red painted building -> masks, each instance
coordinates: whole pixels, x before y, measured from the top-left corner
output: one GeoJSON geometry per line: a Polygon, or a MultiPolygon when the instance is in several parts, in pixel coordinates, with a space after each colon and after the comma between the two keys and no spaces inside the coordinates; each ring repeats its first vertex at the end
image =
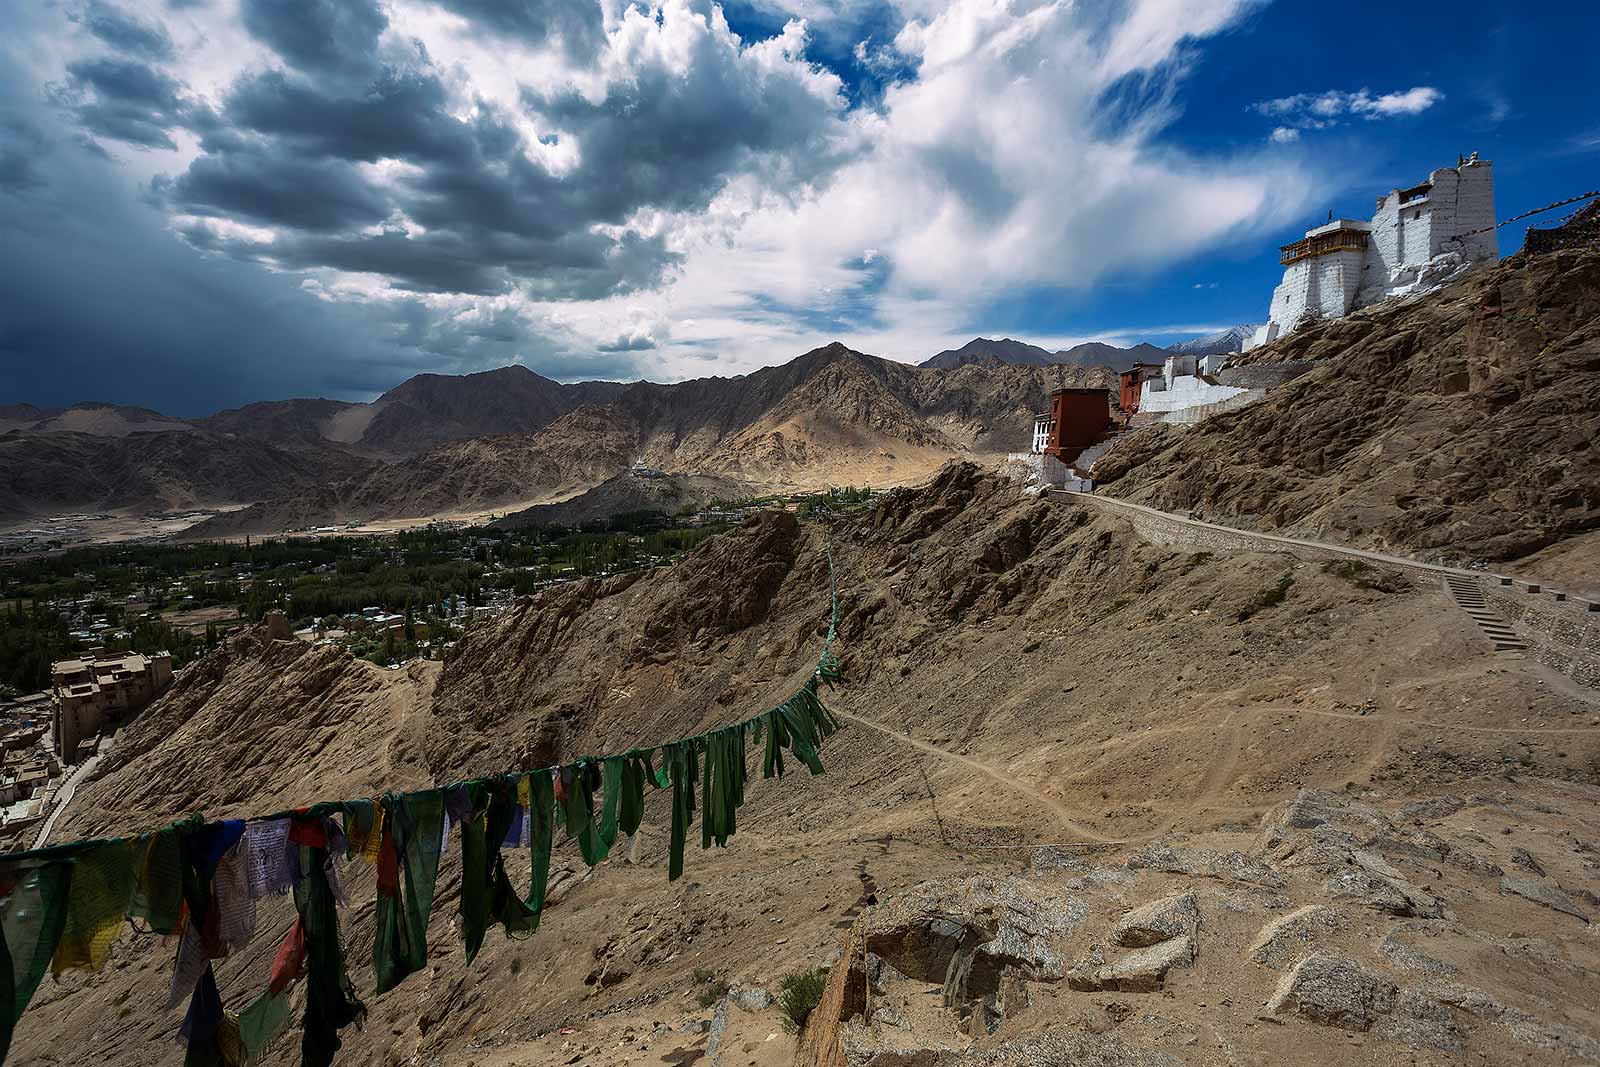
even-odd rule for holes
{"type": "Polygon", "coordinates": [[[1056,390],[1050,394],[1049,431],[1045,453],[1069,464],[1086,448],[1102,439],[1111,426],[1109,399],[1105,389],[1072,388],[1056,390]]]}
{"type": "Polygon", "coordinates": [[[1131,414],[1137,411],[1143,382],[1163,374],[1163,368],[1161,364],[1136,363],[1133,367],[1119,374],[1120,384],[1119,406],[1123,412],[1131,414]]]}

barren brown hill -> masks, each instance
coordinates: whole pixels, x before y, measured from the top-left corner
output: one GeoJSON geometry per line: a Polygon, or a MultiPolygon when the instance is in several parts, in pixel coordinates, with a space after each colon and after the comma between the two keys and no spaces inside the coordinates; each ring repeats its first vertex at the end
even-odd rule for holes
{"type": "Polygon", "coordinates": [[[0,519],[74,510],[126,510],[144,512],[234,504],[308,491],[370,469],[373,462],[327,446],[293,451],[187,427],[178,431],[132,432],[115,436],[73,432],[12,432],[0,435],[0,519]]]}
{"type": "Polygon", "coordinates": [[[611,477],[594,488],[561,502],[533,506],[506,516],[493,524],[508,529],[548,526],[574,527],[631,513],[651,512],[671,516],[703,508],[716,501],[733,501],[761,495],[751,484],[719,475],[658,474],[642,476],[629,471],[611,477]]]}
{"type": "Polygon", "coordinates": [[[561,417],[538,434],[506,434],[452,442],[393,464],[376,464],[357,477],[269,500],[209,519],[185,532],[185,537],[200,538],[280,531],[336,523],[469,511],[554,497],[588,488],[623,470],[631,461],[632,441],[627,432],[617,429],[603,408],[585,408],[561,417]]]}
{"type": "Polygon", "coordinates": [[[261,533],[354,520],[411,518],[550,499],[595,487],[637,460],[673,473],[733,478],[757,489],[815,489],[842,484],[886,486],[927,479],[950,458],[1028,448],[1033,414],[1045,406],[1050,389],[1062,386],[1115,388],[1116,376],[1107,368],[1009,366],[993,363],[942,371],[911,367],[857,352],[837,343],[744,377],[699,379],[673,385],[639,383],[623,389],[610,404],[580,406],[535,433],[472,439],[446,444],[340,484],[288,495],[196,526],[187,537],[261,533]]]}
{"type": "MultiPolygon", "coordinates": [[[[387,671],[257,630],[195,666],[125,734],[102,777],[80,789],[62,824],[64,836],[133,830],[200,808],[213,818],[622,749],[745,718],[787,694],[809,674],[827,623],[830,554],[841,586],[840,648],[850,685],[827,698],[846,726],[823,750],[828,774],[753,780],[728,849],[691,852],[683,881],[665,881],[666,793],[650,793],[642,832],[590,872],[567,843],[557,851],[554,902],[529,942],[492,935],[470,968],[454,929],[459,875],[452,841],[430,930],[430,966],[384,996],[372,995],[372,873],[347,865],[346,951],[368,1020],[344,1033],[339,1065],[790,1064],[1258,1063],[1575,1064],[1600,1056],[1594,829],[1600,810],[1600,714],[1531,659],[1499,655],[1433,583],[1270,555],[1146,544],[1121,519],[1060,499],[1038,499],[967,464],[827,527],[767,513],[663,570],[555,586],[467,633],[446,664],[387,671]],[[785,973],[834,962],[828,992],[798,1044],[766,999],[785,973]]],[[[179,1012],[162,1012],[173,947],[125,931],[102,973],[48,979],[16,1030],[16,1062],[113,1067],[180,1062],[179,1012]]],[[[283,898],[267,898],[254,942],[217,968],[229,1008],[257,994],[290,913],[283,898]]],[[[294,1032],[268,1050],[268,1064],[299,1062],[294,1032]]],[[[525,886],[527,862],[506,862],[525,886]]]]}
{"type": "Polygon", "coordinates": [[[1504,560],[1527,554],[1600,525],[1600,454],[1600,248],[1516,256],[1435,294],[1379,306],[1344,319],[1313,325],[1246,357],[1258,362],[1316,360],[1321,366],[1258,403],[1187,429],[1160,427],[1143,430],[1120,444],[1097,465],[1096,475],[1113,495],[1226,521],[1470,560],[1504,560]]]}

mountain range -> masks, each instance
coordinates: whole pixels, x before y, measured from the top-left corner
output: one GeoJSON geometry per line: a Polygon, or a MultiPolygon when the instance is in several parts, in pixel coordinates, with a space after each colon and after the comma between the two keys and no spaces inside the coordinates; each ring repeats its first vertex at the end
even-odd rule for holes
{"type": "Polygon", "coordinates": [[[944,350],[918,365],[925,368],[948,369],[988,361],[1020,365],[1047,366],[1056,365],[1107,366],[1118,372],[1128,369],[1138,362],[1159,363],[1178,348],[1165,349],[1146,343],[1124,348],[1100,342],[1084,342],[1067,349],[1053,352],[1038,346],[1009,338],[993,339],[979,337],[956,349],[944,350]]]}
{"type": "Polygon", "coordinates": [[[260,402],[195,419],[179,419],[145,408],[90,402],[54,409],[24,404],[0,405],[0,521],[80,511],[150,514],[192,509],[238,508],[195,527],[196,536],[267,533],[318,525],[471,513],[551,503],[599,486],[637,461],[673,474],[715,476],[760,489],[816,488],[829,484],[894,484],[925,476],[954,456],[1022,450],[1051,389],[1063,386],[1116,388],[1115,371],[1137,360],[1159,361],[1167,352],[1147,344],[1124,349],[1093,342],[1056,353],[1020,341],[979,339],[914,366],[874,357],[835,343],[747,375],[698,379],[675,384],[602,382],[559,383],[518,365],[467,375],[418,374],[366,404],[310,398],[260,402]]]}

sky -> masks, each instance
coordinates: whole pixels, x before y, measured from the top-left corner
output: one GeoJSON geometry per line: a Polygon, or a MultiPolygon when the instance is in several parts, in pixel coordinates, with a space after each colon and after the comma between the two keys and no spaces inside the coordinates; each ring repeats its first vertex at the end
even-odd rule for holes
{"type": "MultiPolygon", "coordinates": [[[[1276,249],[1328,215],[1369,218],[1375,198],[1475,150],[1493,161],[1500,218],[1600,186],[1600,101],[1588,48],[1600,35],[1600,4],[1457,2],[1446,19],[1431,5],[1233,0],[887,0],[546,0],[32,0],[9,7],[0,49],[0,404],[113,401],[191,417],[255,401],[310,395],[364,401],[418,372],[463,373],[517,363],[556,379],[672,380],[747,373],[832,341],[911,363],[978,336],[1014,336],[1055,349],[1086,340],[1167,343],[1262,318],[1279,275],[1276,249]]],[[[1502,253],[1516,249],[1524,223],[1500,230],[1502,253]]]]}

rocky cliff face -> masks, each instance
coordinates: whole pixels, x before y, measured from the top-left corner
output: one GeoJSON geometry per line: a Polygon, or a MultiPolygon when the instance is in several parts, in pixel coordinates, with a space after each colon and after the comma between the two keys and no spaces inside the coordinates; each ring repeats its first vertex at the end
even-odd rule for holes
{"type": "Polygon", "coordinates": [[[1512,258],[1439,293],[1384,305],[1340,320],[1314,325],[1245,357],[1255,361],[1317,361],[1321,367],[1255,404],[1187,429],[1160,427],[1144,430],[1122,443],[1096,466],[1110,494],[1218,519],[1466,560],[1505,560],[1528,554],[1600,524],[1594,489],[1600,482],[1600,462],[1590,444],[1600,433],[1600,248],[1512,258]]]}

